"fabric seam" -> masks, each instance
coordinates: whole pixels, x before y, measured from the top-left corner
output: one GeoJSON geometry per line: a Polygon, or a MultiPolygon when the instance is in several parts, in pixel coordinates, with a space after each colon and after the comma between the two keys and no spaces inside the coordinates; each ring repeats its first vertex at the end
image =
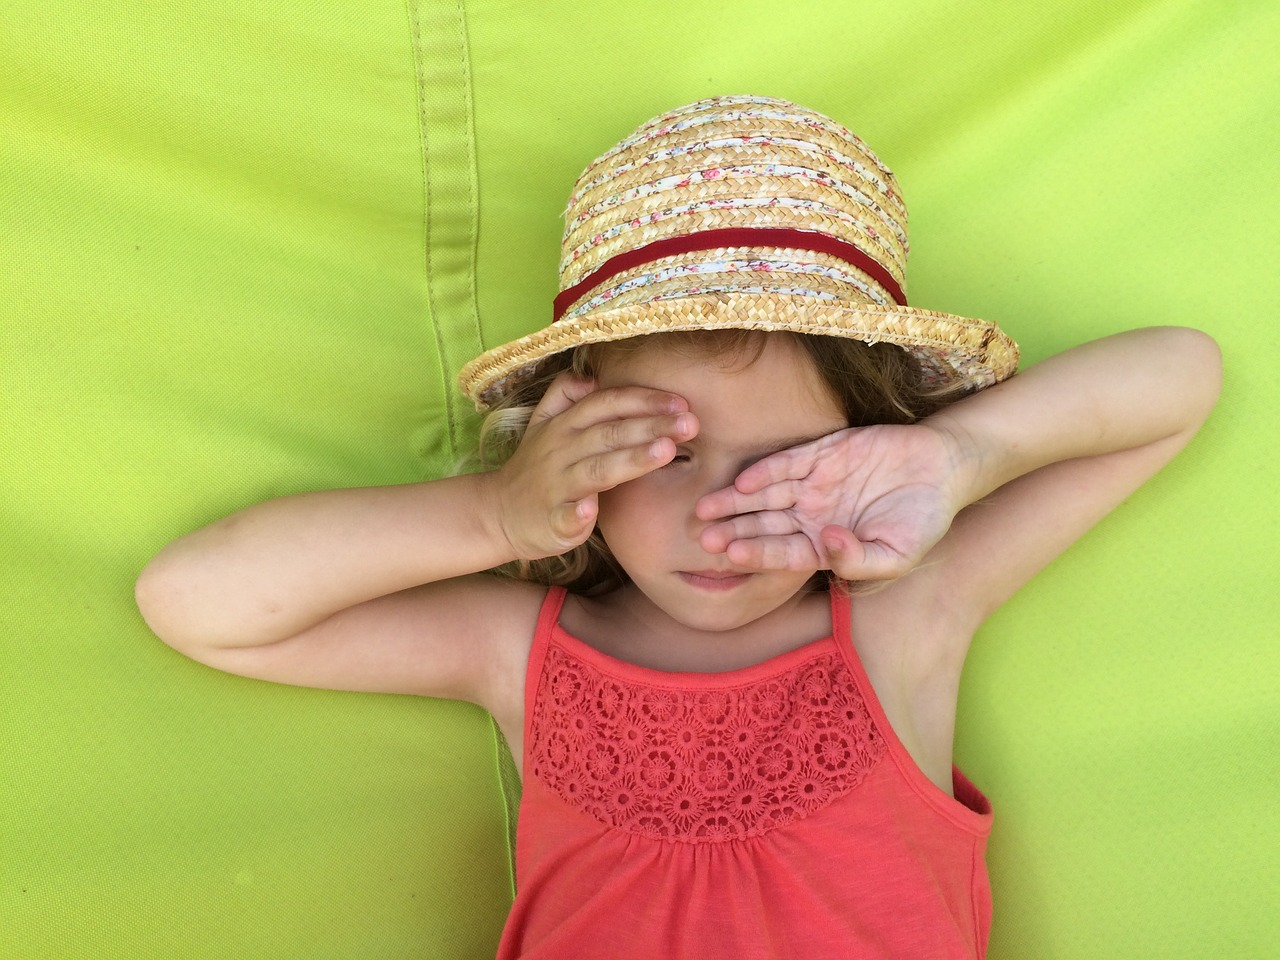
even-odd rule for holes
{"type": "Polygon", "coordinates": [[[414,56],[423,185],[424,221],[424,263],[428,312],[439,360],[451,461],[459,460],[464,431],[454,381],[458,362],[451,347],[462,335],[467,347],[465,354],[479,353],[481,345],[477,303],[476,261],[478,256],[479,209],[473,98],[469,46],[462,0],[433,7],[449,22],[423,24],[421,0],[407,0],[414,56]],[[447,110],[432,111],[430,92],[440,86],[454,94],[454,83],[439,84],[439,64],[447,63],[459,86],[461,117],[447,110]],[[447,135],[438,135],[445,148],[433,144],[432,129],[447,125],[461,141],[461,155],[450,155],[447,135]],[[442,180],[453,176],[459,178],[465,196],[457,197],[442,189],[442,180]],[[451,249],[461,252],[457,263],[445,261],[451,249]]]}

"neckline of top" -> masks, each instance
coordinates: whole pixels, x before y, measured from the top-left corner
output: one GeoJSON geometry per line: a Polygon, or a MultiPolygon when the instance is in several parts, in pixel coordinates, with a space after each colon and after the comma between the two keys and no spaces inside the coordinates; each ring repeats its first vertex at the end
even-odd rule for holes
{"type": "Polygon", "coordinates": [[[729,688],[749,685],[787,672],[828,652],[842,660],[847,660],[840,648],[851,647],[848,598],[836,591],[828,590],[831,607],[832,632],[790,650],[777,654],[758,663],[724,671],[708,672],[670,671],[630,663],[597,649],[562,626],[559,617],[566,593],[563,588],[553,587],[560,595],[549,598],[553,604],[551,628],[552,638],[574,656],[601,671],[618,679],[663,687],[729,688]]]}

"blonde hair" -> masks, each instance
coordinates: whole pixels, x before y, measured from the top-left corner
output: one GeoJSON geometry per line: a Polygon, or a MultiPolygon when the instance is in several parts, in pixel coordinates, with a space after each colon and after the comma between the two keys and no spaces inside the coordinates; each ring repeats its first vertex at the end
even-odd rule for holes
{"type": "MultiPolygon", "coordinates": [[[[530,376],[522,378],[485,417],[481,428],[477,458],[480,469],[496,469],[506,462],[519,445],[533,411],[554,379],[566,371],[584,379],[597,376],[607,354],[638,349],[654,337],[662,337],[662,345],[684,353],[722,358],[727,365],[739,361],[745,368],[755,361],[764,349],[767,336],[793,337],[803,348],[851,426],[914,423],[968,393],[965,385],[940,387],[927,383],[917,361],[903,349],[888,343],[870,344],[851,338],[726,329],[661,333],[614,342],[586,344],[545,359],[530,376]]],[[[543,584],[563,586],[584,596],[605,593],[629,581],[597,530],[587,540],[565,554],[531,561],[515,561],[495,569],[494,573],[543,584]]]]}

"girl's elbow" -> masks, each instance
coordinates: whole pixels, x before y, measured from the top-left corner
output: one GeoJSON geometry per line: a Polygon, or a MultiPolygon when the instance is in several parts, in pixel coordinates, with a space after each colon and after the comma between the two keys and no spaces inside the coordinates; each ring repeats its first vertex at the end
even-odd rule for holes
{"type": "Polygon", "coordinates": [[[195,657],[201,645],[197,618],[189,609],[183,598],[187,592],[162,557],[158,557],[146,566],[139,575],[134,588],[135,601],[143,620],[156,636],[167,645],[189,656],[195,657]]]}
{"type": "Polygon", "coordinates": [[[169,619],[166,615],[166,609],[171,592],[165,580],[161,566],[157,560],[153,560],[141,571],[134,585],[134,596],[136,605],[143,620],[156,636],[168,643],[167,638],[171,631],[167,628],[169,619]]]}
{"type": "Polygon", "coordinates": [[[1175,406],[1181,410],[1181,427],[1179,432],[1184,436],[1184,442],[1196,433],[1207,419],[1218,401],[1223,381],[1223,360],[1221,350],[1216,340],[1206,332],[1190,327],[1167,328],[1170,338],[1164,358],[1168,377],[1174,381],[1175,395],[1182,401],[1175,406]]]}
{"type": "Polygon", "coordinates": [[[1191,328],[1184,328],[1188,342],[1187,346],[1193,366],[1192,381],[1199,385],[1204,401],[1204,416],[1206,417],[1216,403],[1220,393],[1223,377],[1223,361],[1221,349],[1217,341],[1206,332],[1191,328]]]}
{"type": "Polygon", "coordinates": [[[1201,365],[1205,372],[1220,375],[1222,361],[1220,348],[1215,338],[1207,332],[1197,328],[1182,326],[1164,328],[1168,336],[1176,337],[1180,346],[1193,361],[1201,365]]]}
{"type": "Polygon", "coordinates": [[[1182,326],[1160,327],[1161,341],[1156,348],[1160,355],[1160,366],[1166,371],[1168,376],[1177,380],[1180,391],[1184,392],[1195,408],[1190,415],[1200,414],[1199,420],[1204,419],[1216,403],[1221,389],[1223,374],[1223,362],[1221,348],[1212,335],[1200,329],[1182,326]]]}

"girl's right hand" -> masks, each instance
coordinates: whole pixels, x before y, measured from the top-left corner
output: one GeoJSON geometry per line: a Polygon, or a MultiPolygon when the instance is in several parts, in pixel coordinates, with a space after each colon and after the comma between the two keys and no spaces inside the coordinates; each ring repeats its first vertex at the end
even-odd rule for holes
{"type": "Polygon", "coordinates": [[[585,541],[594,528],[598,512],[598,494],[664,466],[674,458],[677,445],[697,435],[698,421],[683,398],[667,392],[640,387],[598,389],[596,382],[563,374],[554,381],[530,417],[528,427],[514,455],[495,473],[500,524],[515,558],[527,560],[562,554],[585,541]]]}

